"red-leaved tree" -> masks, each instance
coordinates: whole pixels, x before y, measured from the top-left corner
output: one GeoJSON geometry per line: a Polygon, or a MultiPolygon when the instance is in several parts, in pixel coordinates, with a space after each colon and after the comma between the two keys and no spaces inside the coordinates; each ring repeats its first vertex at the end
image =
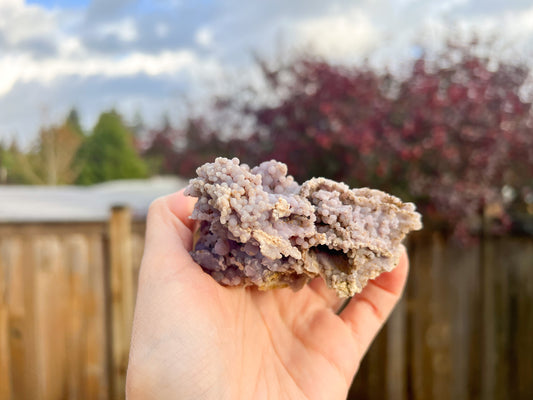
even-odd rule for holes
{"type": "Polygon", "coordinates": [[[283,65],[272,67],[260,62],[267,89],[268,102],[262,102],[251,96],[244,102],[238,95],[217,101],[218,112],[236,108],[246,121],[253,120],[252,133],[245,139],[219,139],[217,129],[200,120],[190,121],[186,128],[188,144],[172,156],[178,161],[173,172],[191,176],[195,167],[219,155],[240,157],[243,161],[253,164],[272,158],[288,163],[290,173],[301,181],[317,175],[344,181],[353,186],[367,186],[383,189],[417,203],[428,225],[435,223],[452,230],[459,239],[466,239],[482,227],[497,231],[510,227],[509,208],[510,201],[523,204],[531,197],[533,181],[533,130],[531,101],[519,95],[525,91],[530,70],[524,65],[502,61],[498,63],[477,54],[473,46],[451,44],[431,60],[425,54],[414,62],[407,77],[402,78],[364,66],[337,66],[313,57],[303,57],[283,65]]]}

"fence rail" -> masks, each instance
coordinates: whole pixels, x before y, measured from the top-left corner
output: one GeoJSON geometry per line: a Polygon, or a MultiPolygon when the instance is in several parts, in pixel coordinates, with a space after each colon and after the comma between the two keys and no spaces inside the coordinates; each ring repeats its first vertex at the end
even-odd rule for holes
{"type": "MultiPolygon", "coordinates": [[[[109,222],[90,223],[0,224],[0,400],[119,399],[124,398],[124,385],[136,283],[144,241],[144,222],[131,222],[131,214],[125,208],[115,208],[109,222]]],[[[408,245],[411,262],[410,276],[404,297],[367,355],[350,392],[350,399],[533,399],[533,237],[488,238],[471,248],[459,248],[437,232],[412,235],[408,245]]]]}

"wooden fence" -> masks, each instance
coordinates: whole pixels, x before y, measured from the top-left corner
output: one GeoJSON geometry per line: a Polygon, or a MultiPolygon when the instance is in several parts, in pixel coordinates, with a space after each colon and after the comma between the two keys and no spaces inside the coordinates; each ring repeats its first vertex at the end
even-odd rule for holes
{"type": "Polygon", "coordinates": [[[124,399],[124,386],[138,269],[144,244],[144,222],[131,222],[131,214],[127,208],[114,208],[109,222],[83,223],[0,224],[0,400],[124,399]]]}
{"type": "Polygon", "coordinates": [[[350,393],[350,399],[487,399],[533,399],[533,237],[486,238],[474,247],[462,248],[446,240],[437,233],[423,233],[411,236],[408,246],[411,263],[411,270],[405,294],[385,328],[377,338],[363,363],[350,393]]]}
{"type": "MultiPolygon", "coordinates": [[[[115,208],[109,222],[93,223],[0,224],[0,400],[124,399],[124,385],[137,275],[143,248],[144,222],[133,222],[127,209],[115,208]]],[[[512,237],[487,239],[470,248],[458,248],[438,234],[421,233],[413,236],[408,244],[411,261],[411,273],[404,298],[366,356],[350,393],[350,399],[533,399],[533,237],[512,237]]]]}

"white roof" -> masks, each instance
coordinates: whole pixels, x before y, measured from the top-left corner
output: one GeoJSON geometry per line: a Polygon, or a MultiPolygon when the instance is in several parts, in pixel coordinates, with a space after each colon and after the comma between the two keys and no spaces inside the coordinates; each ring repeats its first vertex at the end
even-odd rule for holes
{"type": "Polygon", "coordinates": [[[158,197],[175,192],[186,186],[187,180],[173,177],[157,177],[146,180],[133,180],[113,181],[87,187],[77,186],[18,186],[0,185],[0,222],[56,222],[79,221],[103,221],[109,218],[111,207],[117,205],[131,206],[134,217],[144,217],[151,202],[158,197]]]}

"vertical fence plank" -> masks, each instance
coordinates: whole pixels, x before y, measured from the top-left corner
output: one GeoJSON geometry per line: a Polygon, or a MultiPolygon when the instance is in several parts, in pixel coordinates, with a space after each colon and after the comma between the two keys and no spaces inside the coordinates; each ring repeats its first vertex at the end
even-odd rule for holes
{"type": "Polygon", "coordinates": [[[8,250],[7,248],[8,244],[5,240],[0,240],[0,399],[12,400],[12,394],[10,372],[9,330],[8,291],[10,283],[10,270],[7,264],[8,250]]]}
{"type": "Polygon", "coordinates": [[[22,240],[21,249],[20,264],[16,267],[21,269],[22,273],[23,297],[24,311],[20,322],[22,327],[20,331],[22,338],[22,352],[24,355],[24,365],[23,369],[24,385],[23,389],[26,399],[41,399],[39,392],[39,374],[38,370],[36,337],[35,308],[36,301],[35,297],[36,281],[35,276],[36,254],[36,240],[35,235],[28,235],[22,240]]]}
{"type": "Polygon", "coordinates": [[[128,358],[134,306],[134,296],[131,236],[131,210],[127,207],[118,206],[113,208],[109,226],[110,258],[110,264],[112,325],[113,381],[113,399],[122,399],[125,395],[125,381],[128,358]]]}
{"type": "Polygon", "coordinates": [[[86,336],[85,361],[86,365],[85,376],[86,387],[85,398],[92,400],[106,400],[112,398],[110,394],[109,369],[107,357],[111,339],[107,336],[106,325],[109,322],[106,317],[108,304],[108,299],[106,295],[106,285],[105,256],[102,237],[98,233],[89,235],[87,295],[85,303],[86,323],[86,336]]]}
{"type": "Polygon", "coordinates": [[[8,322],[8,312],[4,302],[4,304],[0,302],[0,399],[4,399],[8,400],[12,398],[11,395],[10,369],[9,352],[9,348],[8,331],[9,327],[8,322]]]}
{"type": "Polygon", "coordinates": [[[502,255],[502,243],[500,239],[487,239],[484,244],[484,287],[483,298],[484,332],[483,389],[482,394],[484,399],[507,399],[507,390],[508,360],[505,353],[505,348],[508,339],[506,329],[509,320],[508,309],[508,281],[510,264],[508,254],[502,255]]]}
{"type": "Polygon", "coordinates": [[[67,296],[68,302],[67,353],[67,358],[68,368],[67,372],[68,378],[68,399],[74,400],[81,399],[87,399],[85,386],[86,384],[85,378],[87,365],[84,358],[84,354],[87,338],[87,318],[88,314],[86,307],[89,260],[87,239],[84,235],[75,234],[66,238],[64,243],[65,255],[65,262],[68,274],[68,292],[67,296]]]}
{"type": "Polygon", "coordinates": [[[450,399],[450,383],[451,365],[450,352],[451,348],[450,337],[450,318],[449,303],[450,287],[448,266],[446,265],[445,252],[445,245],[443,237],[439,233],[433,232],[431,239],[431,250],[430,281],[427,285],[431,287],[431,301],[428,306],[430,307],[431,320],[430,325],[426,333],[426,341],[430,349],[431,354],[432,378],[433,378],[431,399],[440,400],[450,399]]]}
{"type": "MultiPolygon", "coordinates": [[[[477,373],[471,376],[471,370],[479,369],[480,359],[472,355],[481,353],[477,349],[473,349],[474,343],[471,343],[471,336],[476,334],[476,325],[479,318],[480,310],[475,301],[479,296],[480,276],[478,268],[479,260],[479,246],[475,246],[465,249],[449,242],[446,253],[446,268],[450,281],[450,287],[449,300],[451,304],[451,338],[453,345],[450,350],[452,368],[451,377],[451,399],[464,400],[479,398],[479,391],[476,387],[480,380],[477,373]]],[[[476,336],[472,342],[477,342],[479,347],[481,336],[476,336]]]]}
{"type": "Polygon", "coordinates": [[[507,316],[504,320],[505,325],[500,327],[499,338],[499,353],[502,359],[506,360],[507,368],[501,371],[502,375],[501,380],[505,390],[500,392],[503,398],[533,398],[533,385],[530,374],[528,379],[524,373],[533,368],[533,330],[531,330],[531,321],[533,317],[533,297],[530,290],[528,295],[528,286],[531,287],[531,271],[533,267],[533,255],[530,248],[525,240],[511,240],[505,237],[501,240],[500,263],[500,268],[506,276],[505,283],[505,291],[501,294],[507,300],[502,303],[502,312],[507,316]],[[523,273],[529,270],[529,274],[523,273]]]}
{"type": "Polygon", "coordinates": [[[37,381],[39,398],[43,400],[53,400],[66,397],[67,382],[66,351],[68,315],[67,277],[62,257],[62,248],[58,237],[54,235],[42,235],[35,241],[35,256],[36,254],[34,303],[35,323],[36,341],[37,381]]]}
{"type": "Polygon", "coordinates": [[[407,363],[406,352],[406,300],[404,296],[396,306],[387,324],[387,368],[385,372],[386,376],[387,399],[392,400],[407,400],[406,385],[406,367],[407,363]]]}
{"type": "Polygon", "coordinates": [[[366,357],[368,365],[368,377],[366,390],[369,396],[371,396],[376,399],[385,398],[386,396],[387,388],[385,380],[386,378],[386,369],[388,368],[387,339],[388,333],[386,328],[377,335],[372,344],[372,351],[369,351],[366,357]]]}
{"type": "Polygon", "coordinates": [[[20,237],[12,236],[3,240],[2,251],[1,255],[3,260],[4,269],[9,277],[9,287],[7,290],[8,323],[9,329],[8,335],[11,385],[11,390],[13,399],[28,399],[26,384],[26,372],[25,327],[24,280],[22,258],[22,242],[20,237]]]}
{"type": "Polygon", "coordinates": [[[517,310],[518,328],[516,331],[516,335],[517,371],[517,385],[518,389],[517,398],[524,399],[533,399],[533,296],[533,240],[522,240],[519,247],[516,252],[519,256],[518,277],[517,281],[519,288],[517,310]]]}
{"type": "Polygon", "coordinates": [[[427,235],[417,235],[411,243],[410,248],[412,256],[412,267],[408,282],[408,295],[410,299],[409,336],[411,354],[409,355],[411,362],[409,375],[411,380],[410,384],[412,392],[411,397],[416,400],[423,400],[431,398],[433,371],[430,350],[428,346],[428,338],[430,322],[430,310],[428,306],[431,302],[431,266],[432,260],[431,237],[427,235]]]}

